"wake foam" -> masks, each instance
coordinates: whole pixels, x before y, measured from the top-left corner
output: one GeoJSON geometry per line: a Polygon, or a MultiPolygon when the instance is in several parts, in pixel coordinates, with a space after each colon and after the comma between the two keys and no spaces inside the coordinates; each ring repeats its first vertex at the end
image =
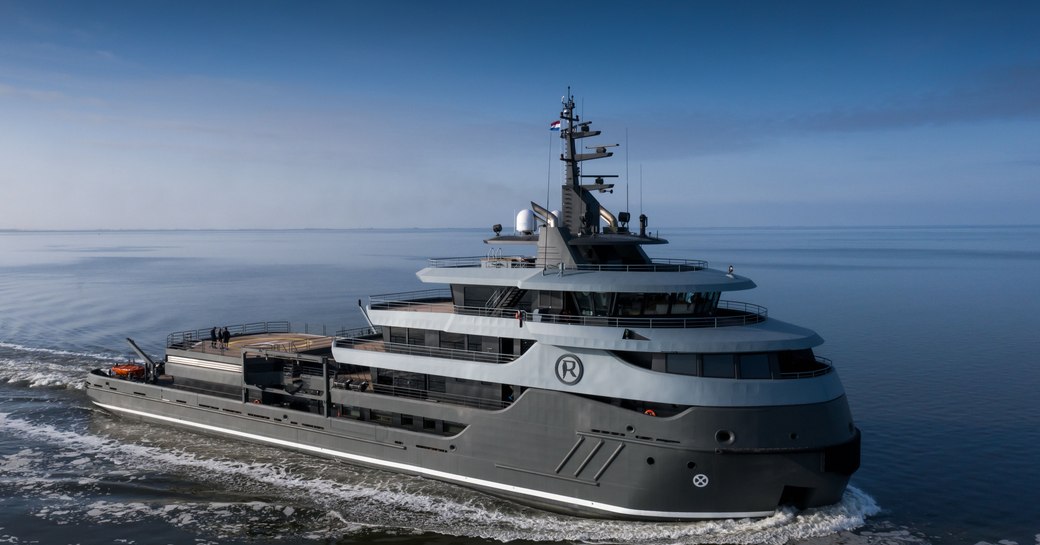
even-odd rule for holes
{"type": "Polygon", "coordinates": [[[51,388],[84,389],[84,375],[92,369],[120,360],[123,356],[113,353],[80,352],[40,347],[30,347],[8,342],[0,342],[0,382],[15,384],[24,384],[31,388],[51,388]]]}
{"type": "Polygon", "coordinates": [[[72,366],[65,364],[60,364],[40,362],[27,362],[23,360],[13,360],[5,358],[0,358],[0,382],[15,384],[24,384],[31,388],[51,388],[84,389],[84,375],[95,366],[72,366]]]}
{"type": "Polygon", "coordinates": [[[20,495],[34,495],[45,500],[34,515],[51,520],[78,520],[96,524],[116,524],[147,519],[222,537],[259,535],[327,540],[374,529],[418,534],[425,532],[502,541],[573,541],[601,544],[625,543],[670,544],[780,544],[846,532],[863,526],[866,518],[880,511],[875,501],[863,491],[850,486],[839,505],[801,511],[785,508],[766,518],[678,523],[658,523],[574,518],[531,509],[437,481],[358,468],[277,449],[225,441],[137,423],[138,429],[119,428],[127,433],[143,432],[139,435],[152,444],[133,443],[32,422],[0,413],[0,430],[45,443],[49,447],[29,448],[0,459],[0,471],[7,485],[19,487],[20,495]],[[178,487],[199,489],[191,494],[172,494],[162,486],[139,486],[145,482],[173,480],[178,487]],[[62,448],[60,455],[42,456],[41,448],[62,448]],[[177,448],[156,446],[175,441],[177,448]]]}
{"type": "Polygon", "coordinates": [[[20,352],[39,353],[60,356],[69,356],[77,358],[89,358],[97,360],[109,360],[120,356],[113,352],[81,352],[43,347],[31,347],[18,344],[0,341],[0,348],[5,348],[20,352]]]}

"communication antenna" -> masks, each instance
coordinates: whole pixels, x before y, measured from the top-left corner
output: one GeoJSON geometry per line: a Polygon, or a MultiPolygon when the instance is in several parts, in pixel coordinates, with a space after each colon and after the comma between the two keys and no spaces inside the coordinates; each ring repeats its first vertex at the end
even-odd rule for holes
{"type": "Polygon", "coordinates": [[[630,211],[629,196],[629,146],[628,129],[626,126],[625,132],[626,142],[625,146],[626,156],[626,173],[625,177],[626,185],[626,206],[625,210],[626,212],[630,211]]]}
{"type": "Polygon", "coordinates": [[[642,195],[643,183],[642,168],[642,164],[640,164],[640,178],[639,195],[639,199],[640,215],[644,214],[643,213],[643,202],[642,195]]]}

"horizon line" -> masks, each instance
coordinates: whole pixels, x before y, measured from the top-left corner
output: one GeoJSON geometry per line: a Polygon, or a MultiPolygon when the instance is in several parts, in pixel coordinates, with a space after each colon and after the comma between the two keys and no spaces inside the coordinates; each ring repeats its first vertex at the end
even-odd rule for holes
{"type": "MultiPolygon", "coordinates": [[[[212,228],[66,228],[42,229],[0,228],[0,233],[103,233],[156,232],[250,232],[321,231],[415,231],[423,230],[432,231],[442,230],[446,231],[481,230],[489,228],[472,226],[470,227],[324,227],[320,228],[308,227],[276,227],[212,228]]],[[[647,231],[657,232],[676,229],[772,229],[854,229],[941,228],[975,228],[1040,227],[1040,223],[1022,223],[988,224],[871,224],[849,225],[770,225],[712,226],[665,226],[647,231]]]]}

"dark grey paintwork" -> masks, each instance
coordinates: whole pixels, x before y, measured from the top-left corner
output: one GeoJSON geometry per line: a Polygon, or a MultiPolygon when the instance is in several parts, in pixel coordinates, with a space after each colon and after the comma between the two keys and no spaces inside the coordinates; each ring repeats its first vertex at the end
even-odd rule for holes
{"type": "Polygon", "coordinates": [[[566,393],[530,389],[506,410],[492,411],[335,389],[332,397],[342,403],[409,413],[425,413],[435,417],[469,423],[463,432],[453,437],[442,437],[333,416],[329,417],[109,377],[96,373],[87,376],[87,395],[105,410],[234,437],[286,447],[362,465],[442,479],[536,506],[579,515],[659,520],[756,516],[772,514],[788,486],[806,491],[791,500],[807,506],[838,502],[851,472],[848,464],[826,472],[827,456],[841,455],[842,447],[859,441],[844,397],[819,405],[747,408],[692,408],[671,418],[656,418],[566,393]],[[718,431],[728,431],[732,440],[720,444],[718,431]],[[707,485],[700,488],[693,483],[696,476],[706,477],[707,485]]]}

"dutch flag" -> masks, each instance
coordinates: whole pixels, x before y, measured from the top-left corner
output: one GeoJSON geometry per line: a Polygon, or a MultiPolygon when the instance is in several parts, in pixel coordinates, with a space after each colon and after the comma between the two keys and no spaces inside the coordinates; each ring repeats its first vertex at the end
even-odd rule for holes
{"type": "Polygon", "coordinates": [[[554,121],[550,124],[550,130],[553,131],[559,131],[560,129],[561,122],[558,120],[554,121]]]}

